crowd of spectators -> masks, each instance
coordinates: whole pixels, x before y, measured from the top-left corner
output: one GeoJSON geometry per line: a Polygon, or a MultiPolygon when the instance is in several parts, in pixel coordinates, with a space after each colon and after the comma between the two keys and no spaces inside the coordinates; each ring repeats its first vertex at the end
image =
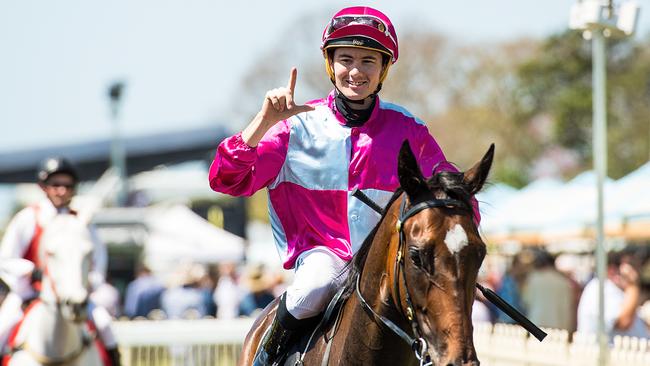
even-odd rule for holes
{"type": "MultiPolygon", "coordinates": [[[[558,265],[556,258],[544,249],[534,248],[520,251],[510,258],[510,262],[502,276],[486,275],[481,278],[503,298],[540,327],[563,329],[574,332],[596,333],[598,323],[598,279],[594,271],[587,279],[579,278],[570,266],[558,265]]],[[[640,308],[644,303],[650,304],[650,294],[644,286],[649,278],[644,278],[642,268],[650,268],[643,265],[649,262],[632,247],[625,250],[609,252],[607,260],[607,271],[604,283],[604,311],[605,329],[611,340],[615,335],[625,335],[646,338],[650,338],[649,318],[644,318],[640,308]]],[[[478,295],[472,318],[476,321],[514,323],[514,320],[478,295]]]]}
{"type": "Polygon", "coordinates": [[[124,317],[131,319],[144,318],[165,319],[195,319],[209,317],[224,319],[255,316],[284,290],[284,281],[280,275],[273,275],[264,266],[259,264],[242,266],[234,263],[225,262],[215,266],[193,263],[181,263],[165,280],[156,276],[143,264],[136,269],[136,277],[127,285],[122,302],[116,289],[107,283],[106,289],[99,289],[93,293],[93,301],[104,305],[115,318],[124,317]]]}

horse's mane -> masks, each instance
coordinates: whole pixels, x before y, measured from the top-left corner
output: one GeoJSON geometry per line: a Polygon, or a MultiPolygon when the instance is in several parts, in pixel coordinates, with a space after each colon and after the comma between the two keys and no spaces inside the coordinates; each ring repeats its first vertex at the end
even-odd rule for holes
{"type": "MultiPolygon", "coordinates": [[[[435,174],[426,182],[428,188],[430,192],[439,193],[436,197],[440,199],[449,198],[457,199],[471,207],[471,195],[468,191],[466,186],[463,182],[464,172],[455,172],[443,171],[435,174]]],[[[356,285],[356,278],[362,271],[375,236],[378,230],[381,226],[389,209],[392,205],[403,193],[403,189],[401,187],[396,190],[383,210],[382,215],[379,221],[365,239],[360,248],[347,265],[351,267],[349,271],[346,280],[343,285],[345,289],[343,295],[344,298],[349,297],[356,285]]]]}

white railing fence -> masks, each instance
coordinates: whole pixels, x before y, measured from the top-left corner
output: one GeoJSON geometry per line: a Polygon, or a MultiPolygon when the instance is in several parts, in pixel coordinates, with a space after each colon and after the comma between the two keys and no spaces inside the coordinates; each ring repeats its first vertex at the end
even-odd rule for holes
{"type": "MultiPolygon", "coordinates": [[[[570,343],[568,331],[553,329],[543,329],[549,334],[541,343],[518,326],[506,324],[484,324],[474,324],[474,340],[476,349],[482,365],[487,366],[592,366],[597,364],[598,348],[595,335],[575,333],[570,343]]],[[[650,345],[649,340],[630,337],[616,337],[613,344],[609,350],[609,366],[650,366],[650,345]]]]}
{"type": "MultiPolygon", "coordinates": [[[[218,320],[212,319],[198,320],[153,320],[119,321],[114,323],[114,330],[119,344],[124,366],[231,366],[237,364],[245,336],[253,323],[253,319],[218,320]]],[[[598,348],[594,335],[574,334],[571,343],[567,330],[545,329],[549,335],[543,342],[539,342],[517,325],[480,323],[474,325],[474,342],[482,366],[589,366],[596,365],[598,348]]],[[[617,337],[610,349],[609,358],[609,366],[650,366],[650,342],[646,339],[626,337],[617,337]]]]}
{"type": "Polygon", "coordinates": [[[119,345],[123,366],[201,366],[205,365],[224,366],[236,365],[238,361],[244,339],[254,320],[250,319],[217,320],[213,319],[199,319],[197,320],[147,320],[121,321],[115,322],[113,328],[119,345]]]}

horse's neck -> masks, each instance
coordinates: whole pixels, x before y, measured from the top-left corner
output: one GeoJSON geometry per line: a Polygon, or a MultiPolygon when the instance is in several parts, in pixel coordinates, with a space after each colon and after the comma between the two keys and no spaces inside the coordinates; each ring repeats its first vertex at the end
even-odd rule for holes
{"type": "MultiPolygon", "coordinates": [[[[397,350],[404,351],[409,349],[403,341],[395,334],[373,320],[363,308],[358,299],[355,292],[346,304],[345,313],[350,315],[344,316],[351,326],[347,327],[347,334],[342,338],[346,344],[343,348],[344,357],[349,356],[351,362],[362,360],[375,364],[390,364],[396,356],[399,361],[404,359],[397,350]]],[[[396,249],[386,244],[390,239],[390,233],[386,231],[377,233],[365,263],[361,277],[360,289],[364,298],[377,313],[391,320],[407,331],[408,324],[403,320],[395,306],[392,296],[392,284],[386,264],[389,252],[396,249]]]]}
{"type": "Polygon", "coordinates": [[[39,354],[54,358],[69,354],[73,351],[79,349],[82,345],[82,331],[83,323],[75,323],[63,317],[59,308],[56,304],[54,295],[48,280],[45,277],[42,284],[42,291],[40,297],[41,302],[36,306],[26,315],[25,326],[31,327],[24,340],[29,345],[30,349],[39,354]]]}

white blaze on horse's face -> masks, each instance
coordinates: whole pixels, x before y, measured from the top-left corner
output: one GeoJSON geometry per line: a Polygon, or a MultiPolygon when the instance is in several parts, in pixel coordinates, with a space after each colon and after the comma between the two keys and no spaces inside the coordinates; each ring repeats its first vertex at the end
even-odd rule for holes
{"type": "MultiPolygon", "coordinates": [[[[84,223],[76,217],[71,215],[58,215],[46,226],[40,243],[46,255],[44,262],[46,269],[44,274],[52,290],[51,294],[58,303],[72,307],[74,313],[84,310],[89,294],[89,285],[88,274],[90,269],[91,257],[93,248],[90,231],[84,223]]],[[[43,288],[46,291],[51,290],[43,288]]]]}
{"type": "Polygon", "coordinates": [[[448,231],[444,240],[445,243],[452,254],[455,254],[461,251],[464,247],[468,245],[468,239],[467,235],[465,231],[460,224],[456,224],[453,228],[448,231]]]}

